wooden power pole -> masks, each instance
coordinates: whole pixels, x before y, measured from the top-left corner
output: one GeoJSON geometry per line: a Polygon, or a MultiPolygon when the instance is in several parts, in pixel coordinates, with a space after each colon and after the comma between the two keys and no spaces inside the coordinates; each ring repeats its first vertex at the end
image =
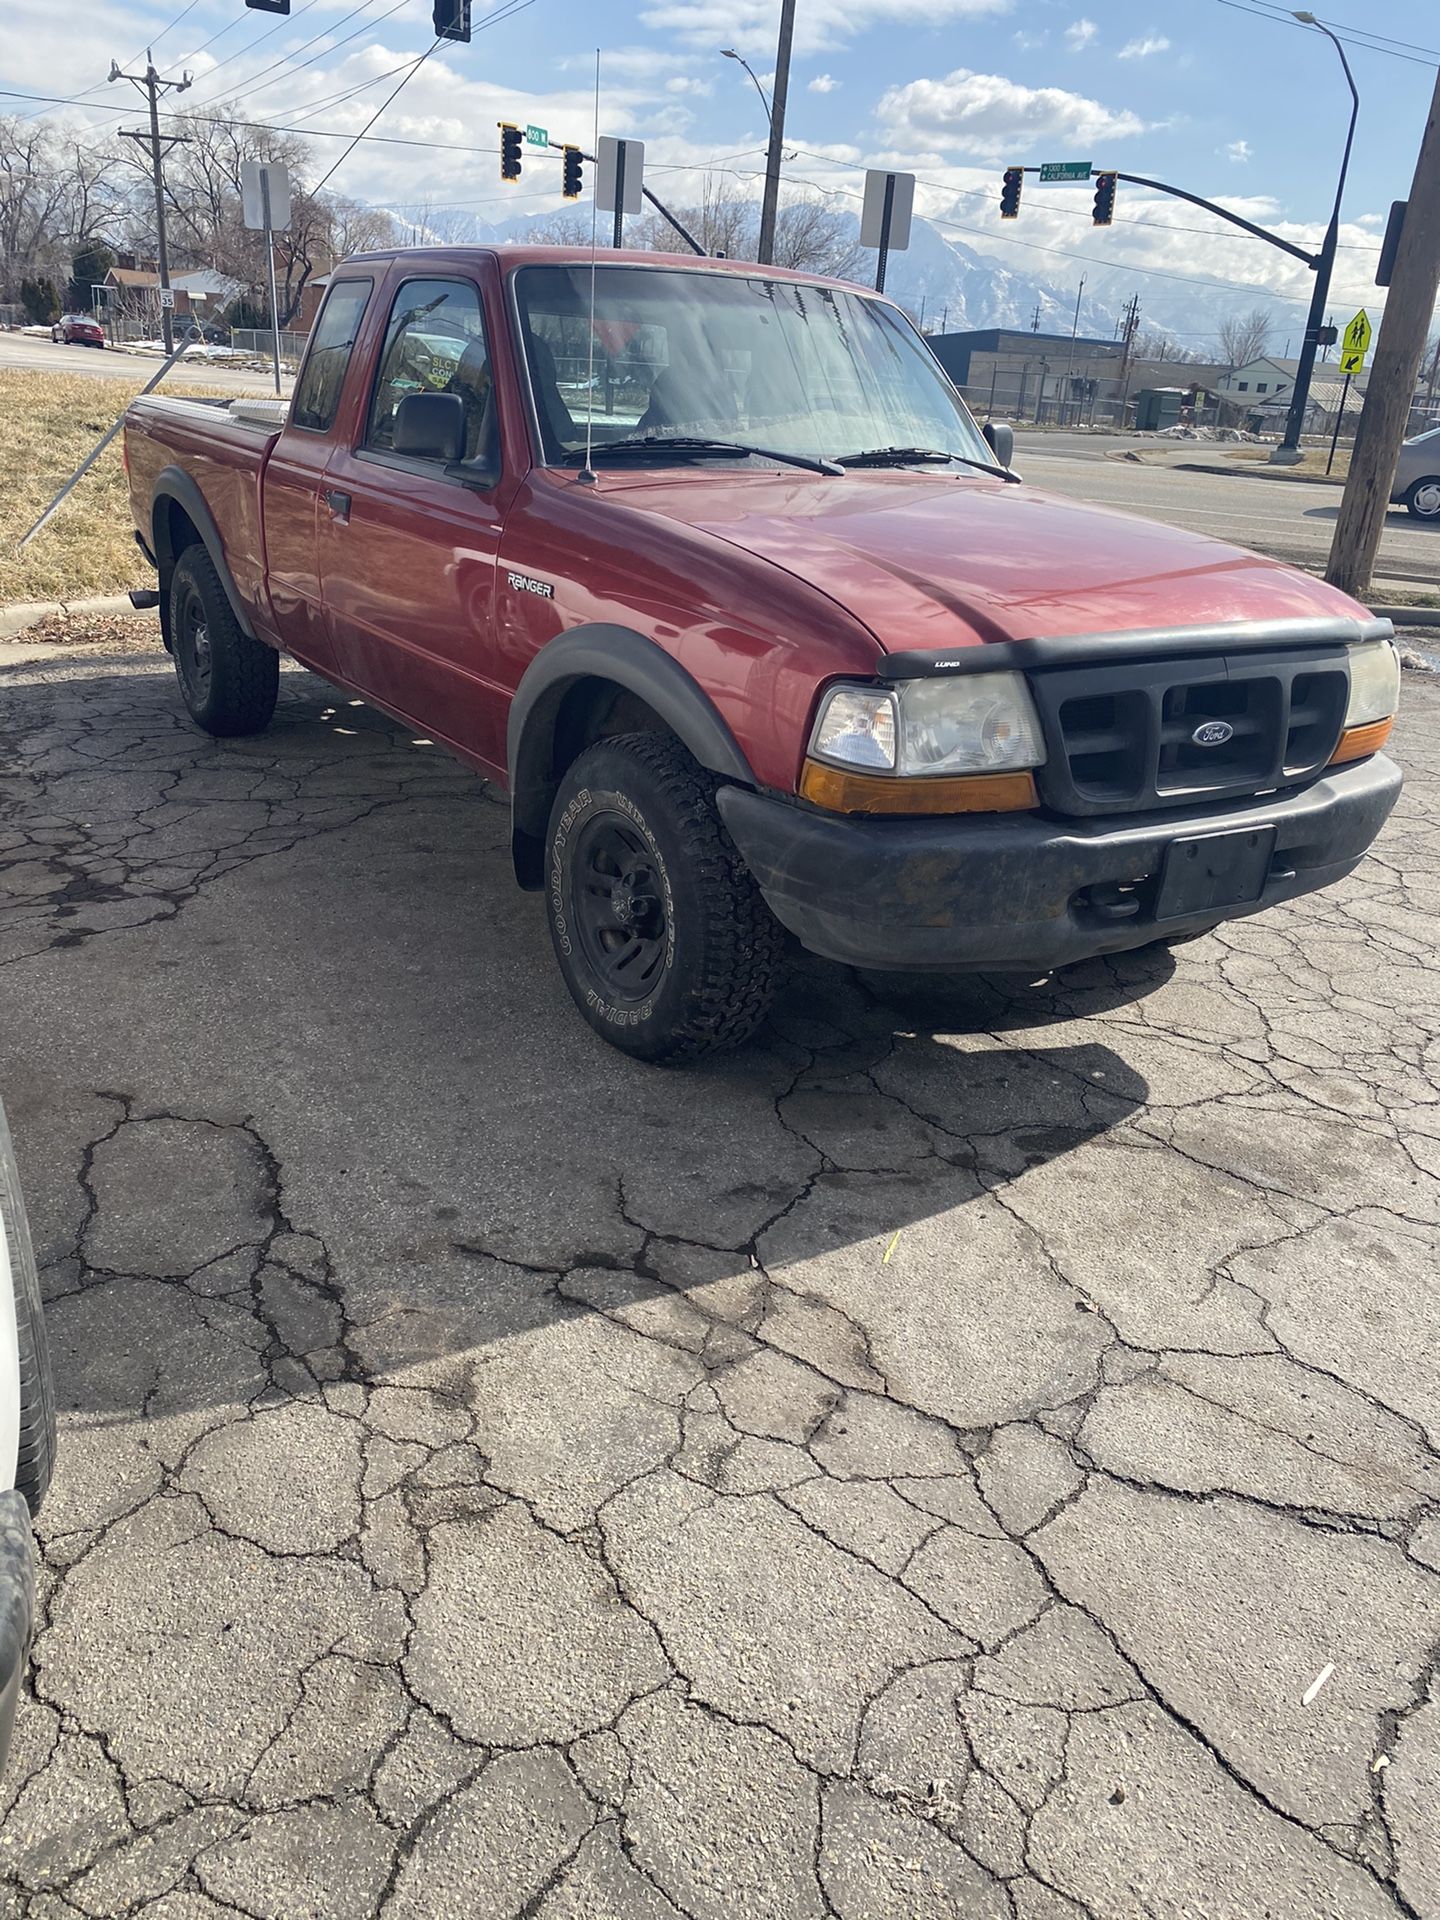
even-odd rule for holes
{"type": "Polygon", "coordinates": [[[1331,583],[1359,598],[1367,594],[1388,506],[1400,445],[1404,438],[1440,284],[1440,79],[1439,75],[1422,140],[1331,551],[1326,576],[1331,583]]]}

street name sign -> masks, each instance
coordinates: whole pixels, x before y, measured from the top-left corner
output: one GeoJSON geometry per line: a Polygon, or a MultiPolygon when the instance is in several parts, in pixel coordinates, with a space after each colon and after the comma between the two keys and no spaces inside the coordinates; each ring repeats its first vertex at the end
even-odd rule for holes
{"type": "Polygon", "coordinates": [[[1043,163],[1039,168],[1039,185],[1088,183],[1092,176],[1092,162],[1043,163]]]}
{"type": "Polygon", "coordinates": [[[526,125],[525,136],[528,143],[537,148],[548,148],[548,129],[533,125],[526,125]]]}

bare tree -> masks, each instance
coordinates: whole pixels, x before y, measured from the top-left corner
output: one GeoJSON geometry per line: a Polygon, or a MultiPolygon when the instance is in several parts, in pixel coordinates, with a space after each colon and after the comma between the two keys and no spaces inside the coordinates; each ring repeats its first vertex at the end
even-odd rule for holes
{"type": "Polygon", "coordinates": [[[862,257],[857,224],[853,216],[838,213],[817,199],[803,198],[782,206],[777,217],[774,253],[775,264],[799,271],[818,273],[839,278],[853,277],[862,257]]]}
{"type": "Polygon", "coordinates": [[[61,266],[62,250],[56,243],[56,226],[65,204],[65,188],[53,134],[46,124],[11,115],[0,117],[0,297],[15,301],[21,278],[61,266]]]}
{"type": "Polygon", "coordinates": [[[1235,368],[1247,365],[1264,354],[1268,346],[1272,329],[1271,317],[1268,310],[1257,306],[1246,314],[1230,316],[1220,324],[1219,335],[1221,356],[1229,367],[1235,368]]]}
{"type": "MultiPolygon", "coordinates": [[[[780,209],[776,227],[774,263],[798,271],[846,277],[854,273],[861,256],[855,219],[828,208],[820,198],[794,198],[780,209]]],[[[707,254],[753,260],[758,250],[758,205],[712,173],[704,178],[700,205],[675,208],[677,216],[695,236],[707,254]]],[[[657,251],[680,251],[681,243],[673,228],[656,213],[626,231],[636,244],[657,251]]]]}
{"type": "MultiPolygon", "coordinates": [[[[591,237],[591,218],[577,210],[567,208],[533,222],[523,231],[526,244],[570,246],[588,245],[591,237]]],[[[604,239],[607,245],[609,236],[607,232],[604,239]]]]}

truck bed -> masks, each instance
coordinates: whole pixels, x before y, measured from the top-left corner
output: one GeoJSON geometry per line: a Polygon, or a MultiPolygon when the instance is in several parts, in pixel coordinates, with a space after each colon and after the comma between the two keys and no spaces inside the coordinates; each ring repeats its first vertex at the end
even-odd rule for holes
{"type": "Polygon", "coordinates": [[[236,591],[250,620],[269,627],[260,489],[265,464],[283,426],[288,400],[214,399],[148,394],[132,402],[125,419],[125,447],[132,508],[136,525],[150,544],[151,511],[159,475],[167,468],[180,467],[197,487],[216,525],[225,529],[225,544],[236,591]]]}

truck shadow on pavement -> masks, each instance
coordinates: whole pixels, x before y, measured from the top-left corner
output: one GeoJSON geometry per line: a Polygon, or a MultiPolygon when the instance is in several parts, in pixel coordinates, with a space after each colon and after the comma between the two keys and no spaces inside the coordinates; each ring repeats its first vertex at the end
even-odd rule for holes
{"type": "Polygon", "coordinates": [[[555,1405],[558,1428],[624,1386],[632,1408],[660,1393],[655,1367],[706,1377],[775,1346],[824,1378],[935,1405],[937,1368],[963,1384],[1013,1314],[1026,1324],[1020,1400],[1062,1395],[1087,1371],[1103,1331],[1009,1193],[1130,1118],[1147,1101],[1147,1082],[1085,1021],[1125,1012],[1171,976],[1168,952],[1118,956],[1051,979],[868,977],[804,959],[759,1042],[685,1073],[643,1067],[605,1048],[575,1016],[552,964],[540,902],[512,888],[503,804],[465,771],[307,677],[287,675],[281,717],[258,740],[214,744],[177,719],[171,684],[146,666],[7,691],[4,729],[26,749],[9,819],[74,822],[12,859],[10,984],[24,1018],[0,1054],[47,1291],[60,1408],[77,1423],[149,1427],[176,1461],[218,1419],[350,1389],[439,1393],[487,1454],[517,1398],[555,1405]]]}

